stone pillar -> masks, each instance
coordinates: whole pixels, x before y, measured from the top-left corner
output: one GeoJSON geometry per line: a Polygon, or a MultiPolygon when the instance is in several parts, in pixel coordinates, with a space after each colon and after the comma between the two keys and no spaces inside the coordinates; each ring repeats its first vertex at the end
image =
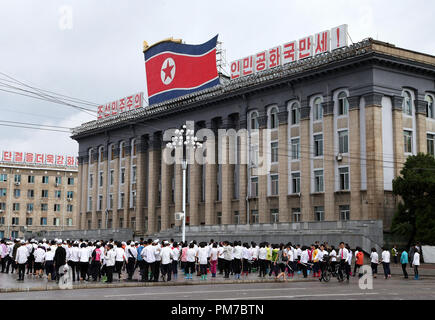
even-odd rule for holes
{"type": "MultiPolygon", "coordinates": [[[[129,212],[131,197],[130,193],[131,189],[131,169],[133,161],[133,156],[131,152],[131,150],[132,146],[129,145],[126,150],[127,151],[128,149],[128,153],[126,153],[125,168],[125,176],[124,195],[125,197],[124,202],[124,206],[122,216],[124,221],[124,225],[121,227],[125,228],[126,227],[129,215],[129,212]]],[[[120,216],[114,225],[114,228],[120,228],[119,221],[120,216]]]]}
{"type": "MultiPolygon", "coordinates": [[[[247,217],[247,206],[246,201],[248,184],[247,180],[248,174],[248,168],[247,164],[249,147],[247,143],[248,134],[246,130],[246,135],[242,135],[240,138],[240,144],[238,149],[240,162],[238,166],[239,170],[239,210],[240,224],[248,224],[247,217]]],[[[242,118],[244,119],[239,119],[239,128],[243,130],[243,129],[247,129],[246,122],[246,118],[242,118]]]]}
{"type": "Polygon", "coordinates": [[[85,230],[85,224],[87,208],[88,200],[88,174],[89,166],[88,162],[89,160],[88,156],[83,156],[81,162],[79,166],[79,172],[77,184],[78,192],[79,197],[80,195],[79,203],[79,207],[78,214],[74,222],[75,228],[81,230],[85,230]]]}
{"type": "MultiPolygon", "coordinates": [[[[98,170],[99,166],[98,160],[99,156],[99,151],[100,150],[96,149],[96,157],[94,158],[93,165],[93,169],[94,183],[92,192],[92,196],[93,202],[92,200],[91,223],[91,229],[95,229],[97,222],[97,216],[96,212],[98,200],[99,178],[99,174],[98,170]]],[[[87,220],[89,219],[86,219],[86,230],[88,226],[87,220]]]]}
{"type": "Polygon", "coordinates": [[[270,223],[270,212],[268,212],[268,205],[267,201],[268,191],[268,166],[270,155],[270,147],[264,143],[267,141],[270,143],[269,139],[266,139],[267,130],[265,130],[267,127],[267,114],[263,113],[263,114],[260,113],[258,118],[259,126],[259,136],[258,140],[259,144],[259,157],[258,179],[258,188],[259,192],[258,197],[259,219],[259,223],[270,223]]]}
{"type": "MultiPolygon", "coordinates": [[[[112,228],[113,226],[114,221],[118,219],[118,212],[119,204],[120,198],[119,200],[120,180],[120,166],[121,156],[119,148],[119,143],[116,148],[118,157],[114,159],[114,173],[113,194],[113,199],[114,197],[111,220],[112,218],[112,228]]],[[[107,224],[105,228],[108,228],[107,224]]],[[[108,224],[108,219],[107,222],[108,224]]]]}
{"type": "Polygon", "coordinates": [[[155,207],[157,202],[158,182],[158,176],[161,174],[159,170],[159,161],[161,161],[159,156],[161,152],[161,146],[160,141],[156,141],[154,136],[148,152],[148,207],[148,234],[154,234],[157,230],[157,220],[155,207]]]}
{"type": "Polygon", "coordinates": [[[279,222],[291,222],[291,215],[289,211],[287,198],[288,196],[288,188],[289,166],[290,159],[289,155],[288,144],[288,112],[286,108],[286,104],[279,107],[280,111],[278,115],[279,120],[278,137],[278,161],[279,183],[279,222]]]}
{"type": "Polygon", "coordinates": [[[323,161],[324,187],[324,213],[326,221],[336,221],[337,217],[335,209],[335,193],[336,189],[335,180],[335,159],[336,149],[334,145],[336,131],[334,124],[334,101],[329,101],[322,104],[324,108],[323,127],[323,161]]]}
{"type": "MultiPolygon", "coordinates": [[[[171,199],[171,189],[172,185],[171,176],[171,170],[170,165],[165,162],[164,152],[165,154],[165,148],[162,148],[161,155],[162,153],[161,160],[161,226],[162,230],[170,229],[170,213],[169,206],[171,199]]],[[[169,153],[169,149],[167,152],[169,153]]]]}
{"type": "MultiPolygon", "coordinates": [[[[175,212],[182,212],[182,205],[183,197],[182,199],[183,193],[183,176],[182,165],[180,164],[175,164],[175,212]]],[[[182,225],[182,221],[176,221],[176,225],[180,226],[182,225]]]]}
{"type": "Polygon", "coordinates": [[[394,171],[395,177],[400,176],[400,171],[402,170],[404,161],[405,161],[404,152],[403,124],[403,113],[402,109],[403,97],[401,96],[392,96],[392,108],[393,116],[392,114],[393,119],[394,149],[395,173],[394,171]]]}
{"type": "MultiPolygon", "coordinates": [[[[146,151],[142,150],[144,149],[143,141],[140,142],[140,148],[138,148],[136,164],[136,196],[135,219],[135,230],[138,234],[142,234],[144,230],[144,209],[146,206],[145,200],[146,198],[146,173],[147,169],[146,156],[146,151]]],[[[149,171],[150,173],[153,171],[149,171]]]]}
{"type": "Polygon", "coordinates": [[[216,224],[215,204],[216,198],[216,187],[217,181],[216,177],[217,171],[217,166],[216,162],[217,156],[216,157],[215,139],[209,139],[202,145],[207,147],[206,178],[206,183],[205,206],[205,225],[211,225],[216,224]]]}
{"type": "Polygon", "coordinates": [[[349,105],[349,149],[350,179],[350,216],[352,220],[362,220],[361,200],[361,196],[360,192],[361,188],[361,159],[360,132],[359,102],[360,98],[359,96],[348,97],[349,105]]]}
{"type": "Polygon", "coordinates": [[[416,149],[417,152],[427,153],[427,142],[426,119],[426,107],[427,103],[424,99],[422,100],[415,100],[414,105],[415,105],[416,113],[415,112],[416,120],[416,126],[415,131],[417,136],[416,137],[417,144],[416,149]]]}
{"type": "MultiPolygon", "coordinates": [[[[222,224],[231,224],[232,210],[232,201],[233,189],[234,185],[233,182],[234,173],[233,175],[234,165],[230,164],[230,138],[228,137],[222,136],[220,141],[221,145],[221,151],[222,153],[220,158],[222,162],[222,187],[221,185],[222,193],[222,224]]],[[[224,119],[224,124],[222,128],[227,130],[231,128],[230,119],[224,119]]]]}
{"type": "Polygon", "coordinates": [[[301,205],[301,221],[312,221],[313,217],[311,205],[311,199],[310,195],[311,191],[311,168],[310,153],[308,150],[312,150],[310,135],[310,107],[307,101],[302,101],[301,106],[300,133],[300,146],[309,146],[308,149],[301,148],[302,151],[300,159],[301,193],[300,201],[301,205]],[[305,149],[307,152],[304,152],[305,149]]]}
{"type": "MultiPolygon", "coordinates": [[[[201,174],[200,170],[202,170],[201,166],[197,162],[195,159],[192,159],[188,167],[189,173],[189,213],[190,219],[189,226],[195,226],[200,224],[199,217],[199,204],[201,197],[200,187],[202,182],[201,179],[201,174]]],[[[202,150],[198,150],[199,153],[202,150]]]]}
{"type": "Polygon", "coordinates": [[[366,104],[365,108],[366,116],[366,142],[367,164],[367,190],[368,212],[368,219],[378,219],[382,218],[383,210],[383,200],[384,196],[383,179],[383,161],[382,132],[382,107],[381,102],[383,95],[378,93],[372,93],[364,96],[366,104]]]}

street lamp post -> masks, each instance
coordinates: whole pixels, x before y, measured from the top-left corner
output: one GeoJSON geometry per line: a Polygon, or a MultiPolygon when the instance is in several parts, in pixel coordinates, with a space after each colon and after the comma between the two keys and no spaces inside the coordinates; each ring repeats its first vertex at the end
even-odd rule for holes
{"type": "Polygon", "coordinates": [[[166,145],[169,149],[178,149],[182,148],[182,161],[183,181],[182,210],[183,214],[182,221],[182,241],[185,242],[186,211],[186,181],[187,159],[187,150],[193,151],[198,148],[202,148],[202,143],[198,142],[196,137],[194,135],[194,129],[188,129],[186,125],[182,125],[182,129],[175,129],[175,136],[172,137],[172,142],[168,142],[166,145]]]}

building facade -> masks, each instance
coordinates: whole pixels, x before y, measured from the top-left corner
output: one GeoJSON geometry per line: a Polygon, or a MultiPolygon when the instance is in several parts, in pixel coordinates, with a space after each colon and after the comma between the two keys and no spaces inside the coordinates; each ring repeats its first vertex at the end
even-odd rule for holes
{"type": "Polygon", "coordinates": [[[399,173],[408,155],[424,152],[434,153],[435,120],[434,115],[435,81],[435,57],[399,48],[383,42],[368,39],[345,48],[234,80],[222,82],[219,86],[169,101],[109,118],[86,123],[74,130],[72,138],[79,142],[79,208],[77,222],[81,229],[116,228],[133,228],[139,235],[149,235],[179,225],[174,213],[182,211],[182,172],[180,164],[168,164],[164,159],[166,130],[178,128],[187,121],[194,121],[195,132],[207,127],[218,136],[218,129],[247,130],[246,139],[240,136],[235,146],[247,144],[246,151],[236,146],[236,162],[228,161],[230,152],[219,154],[220,150],[229,150],[229,139],[219,150],[208,136],[201,156],[227,160],[201,164],[196,162],[188,165],[186,218],[188,225],[246,224],[315,221],[382,220],[385,230],[389,228],[397,200],[392,193],[392,181],[399,173]],[[269,163],[265,171],[259,172],[258,167],[262,160],[269,163]],[[241,162],[245,154],[248,162],[241,162]]]}
{"type": "Polygon", "coordinates": [[[49,166],[0,162],[0,238],[17,238],[31,235],[36,236],[38,232],[44,231],[76,229],[77,203],[78,172],[77,168],[62,166],[49,166]]]}

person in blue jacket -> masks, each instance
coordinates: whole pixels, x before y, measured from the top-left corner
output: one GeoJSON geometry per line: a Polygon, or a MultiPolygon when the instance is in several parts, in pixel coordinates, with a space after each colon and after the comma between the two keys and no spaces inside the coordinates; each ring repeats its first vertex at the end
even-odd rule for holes
{"type": "Polygon", "coordinates": [[[408,274],[406,270],[407,264],[409,260],[408,259],[408,254],[406,250],[403,250],[402,254],[401,255],[400,262],[401,264],[404,277],[406,279],[408,278],[408,274]]]}

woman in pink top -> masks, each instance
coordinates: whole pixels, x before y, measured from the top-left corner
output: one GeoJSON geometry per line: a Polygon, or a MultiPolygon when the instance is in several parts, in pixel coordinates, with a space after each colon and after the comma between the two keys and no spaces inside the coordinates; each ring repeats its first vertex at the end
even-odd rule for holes
{"type": "Polygon", "coordinates": [[[189,249],[187,245],[187,242],[185,242],[182,244],[181,257],[181,268],[185,275],[187,274],[187,269],[186,271],[187,263],[187,250],[189,249]]]}

